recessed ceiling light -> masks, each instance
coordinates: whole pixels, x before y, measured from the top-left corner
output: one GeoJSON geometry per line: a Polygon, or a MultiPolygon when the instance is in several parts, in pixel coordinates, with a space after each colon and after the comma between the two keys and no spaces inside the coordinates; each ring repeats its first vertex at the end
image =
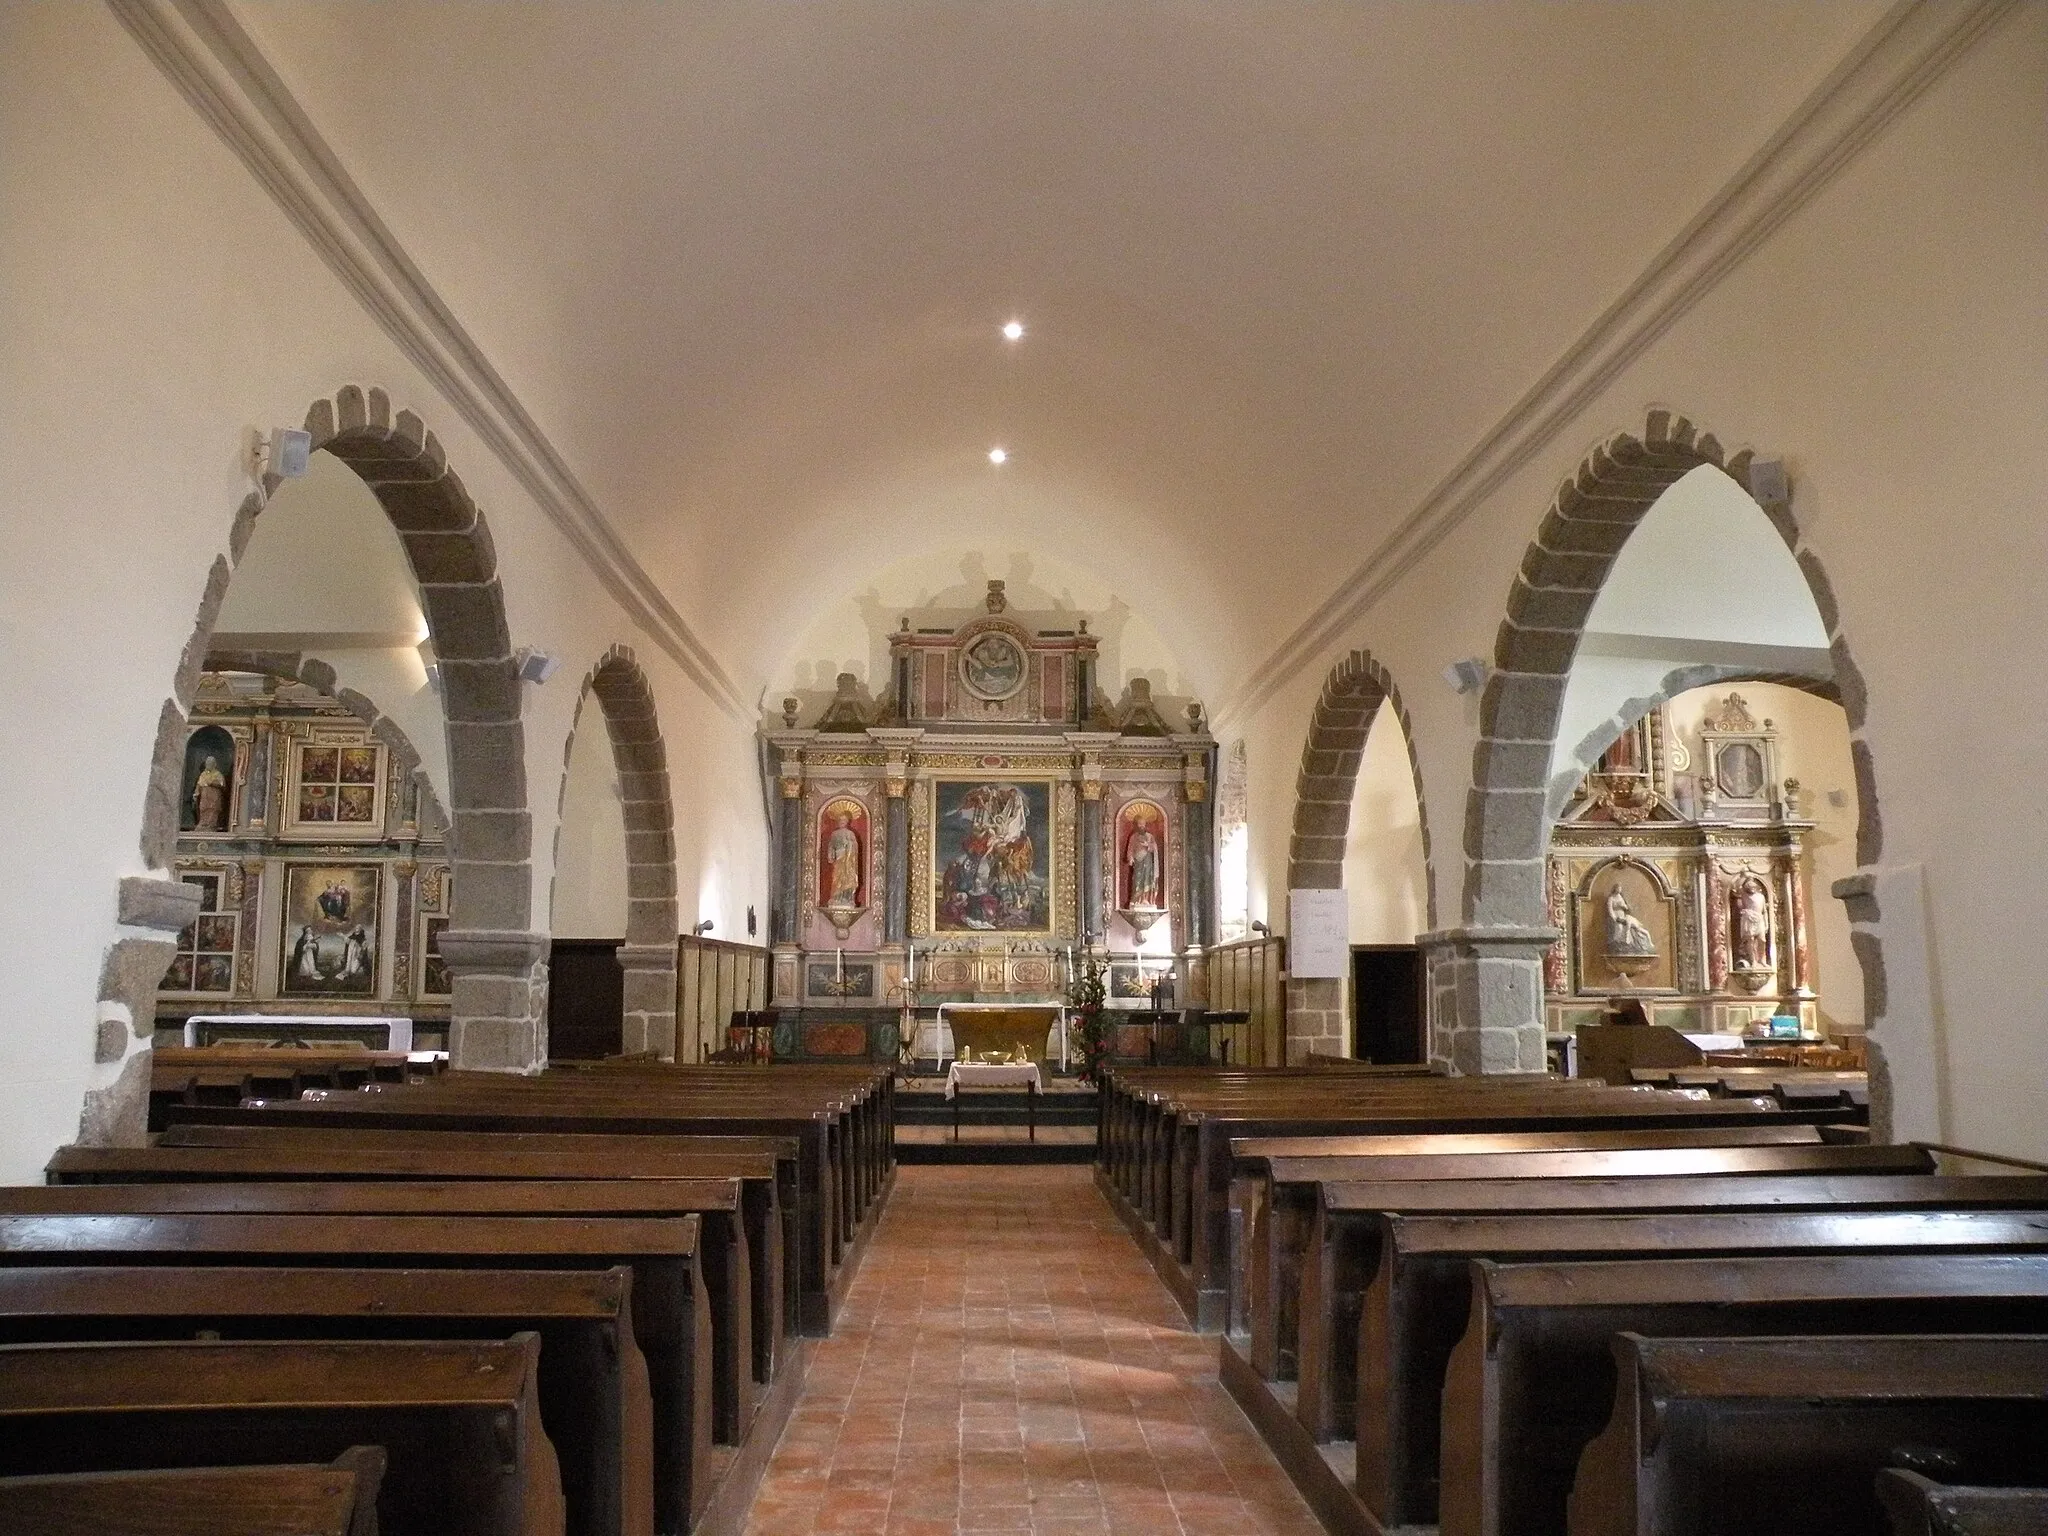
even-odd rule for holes
{"type": "Polygon", "coordinates": [[[991,449],[988,455],[989,460],[992,465],[1001,466],[1006,462],[1009,456],[1004,448],[999,446],[991,449]]]}
{"type": "Polygon", "coordinates": [[[1021,321],[1013,319],[1004,324],[1001,332],[1006,341],[1015,342],[1021,340],[1025,333],[1025,327],[1021,321]]]}

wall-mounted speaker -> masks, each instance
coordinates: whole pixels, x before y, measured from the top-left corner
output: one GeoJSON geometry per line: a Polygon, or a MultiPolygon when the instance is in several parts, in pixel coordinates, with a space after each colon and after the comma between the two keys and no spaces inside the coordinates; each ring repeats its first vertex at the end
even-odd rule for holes
{"type": "Polygon", "coordinates": [[[1480,658],[1469,657],[1453,663],[1446,667],[1442,674],[1447,684],[1458,694],[1467,694],[1476,691],[1483,685],[1489,670],[1488,664],[1480,658]]]}

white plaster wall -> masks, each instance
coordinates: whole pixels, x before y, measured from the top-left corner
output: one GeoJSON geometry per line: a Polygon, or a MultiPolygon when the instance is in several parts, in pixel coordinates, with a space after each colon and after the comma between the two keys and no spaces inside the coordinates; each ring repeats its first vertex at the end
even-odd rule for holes
{"type": "Polygon", "coordinates": [[[556,845],[556,861],[549,929],[554,938],[625,939],[628,909],[625,822],[613,752],[600,706],[594,697],[585,699],[581,721],[571,741],[563,794],[562,821],[556,845]]]}
{"type": "Polygon", "coordinates": [[[1426,879],[1419,805],[1404,735],[1394,709],[1383,706],[1377,714],[1368,737],[1355,788],[1346,840],[1344,870],[1351,942],[1355,944],[1408,944],[1426,927],[1426,879]]]}
{"type": "Polygon", "coordinates": [[[765,834],[751,799],[751,727],[714,709],[627,620],[557,529],[347,293],[241,166],[101,6],[0,8],[0,391],[0,710],[35,739],[40,770],[13,775],[0,801],[0,839],[18,876],[0,888],[0,929],[17,936],[13,961],[0,976],[0,1180],[33,1180],[53,1147],[75,1136],[82,1093],[112,1081],[120,1068],[93,1064],[98,966],[113,939],[118,878],[146,872],[137,842],[156,724],[208,575],[246,493],[246,434],[301,420],[310,403],[348,382],[380,386],[425,418],[490,519],[514,637],[571,659],[552,686],[526,689],[526,772],[535,818],[535,922],[545,923],[553,808],[578,675],[616,640],[634,643],[654,680],[681,790],[686,887],[708,882],[700,861],[717,861],[722,903],[744,905],[765,887],[765,834]],[[726,787],[710,795],[695,787],[701,769],[726,787]]]}
{"type": "MultiPolygon", "coordinates": [[[[1513,574],[1557,485],[1595,444],[1616,431],[1639,431],[1649,406],[1676,408],[1727,444],[1785,456],[1794,487],[1793,512],[1832,579],[1846,638],[1869,686],[1868,725],[1885,836],[1876,867],[1916,881],[1926,909],[1880,925],[1891,965],[1913,984],[1874,1032],[1923,1065],[1899,1078],[1900,1097],[1953,1139],[2014,1153],[2048,1154],[2040,1085],[2048,1076],[2048,948],[2039,943],[2040,870],[2048,867],[2048,817],[2031,788],[2048,745],[2048,720],[2030,698],[2048,663],[2038,588],[2048,546],[2048,438],[2031,425],[2048,418],[2048,251],[2039,211],[2048,205],[2048,7],[2018,6],[1711,292],[1646,348],[1525,467],[1508,477],[1327,651],[1249,718],[1221,722],[1250,736],[1255,765],[1296,759],[1322,673],[1348,648],[1367,645],[1400,682],[1414,724],[1436,850],[1440,922],[1458,921],[1464,874],[1459,852],[1478,716],[1476,696],[1454,696],[1434,675],[1457,656],[1488,656],[1513,574]]],[[[1292,772],[1285,788],[1254,777],[1254,887],[1283,887],[1292,772]]]]}

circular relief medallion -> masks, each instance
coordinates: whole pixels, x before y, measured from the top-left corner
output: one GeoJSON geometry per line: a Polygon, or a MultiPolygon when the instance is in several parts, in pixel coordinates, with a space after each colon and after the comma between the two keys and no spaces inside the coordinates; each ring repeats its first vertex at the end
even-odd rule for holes
{"type": "Polygon", "coordinates": [[[978,698],[997,701],[1008,699],[1022,689],[1028,677],[1027,661],[1022,647],[1009,635],[999,632],[988,632],[971,641],[961,652],[959,666],[961,678],[967,689],[978,698]]]}

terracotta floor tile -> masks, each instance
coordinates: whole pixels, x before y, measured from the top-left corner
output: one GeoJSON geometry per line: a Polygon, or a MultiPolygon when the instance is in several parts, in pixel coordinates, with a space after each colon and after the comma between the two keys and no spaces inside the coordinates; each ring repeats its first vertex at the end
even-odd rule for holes
{"type": "Polygon", "coordinates": [[[870,1536],[938,1536],[942,1532],[1030,1533],[1041,1536],[1316,1536],[1318,1524],[1217,1381],[1215,1343],[1193,1334],[1081,1167],[905,1167],[832,1337],[815,1345],[803,1397],[774,1455],[749,1520],[747,1536],[802,1536],[834,1530],[870,1536]]]}

